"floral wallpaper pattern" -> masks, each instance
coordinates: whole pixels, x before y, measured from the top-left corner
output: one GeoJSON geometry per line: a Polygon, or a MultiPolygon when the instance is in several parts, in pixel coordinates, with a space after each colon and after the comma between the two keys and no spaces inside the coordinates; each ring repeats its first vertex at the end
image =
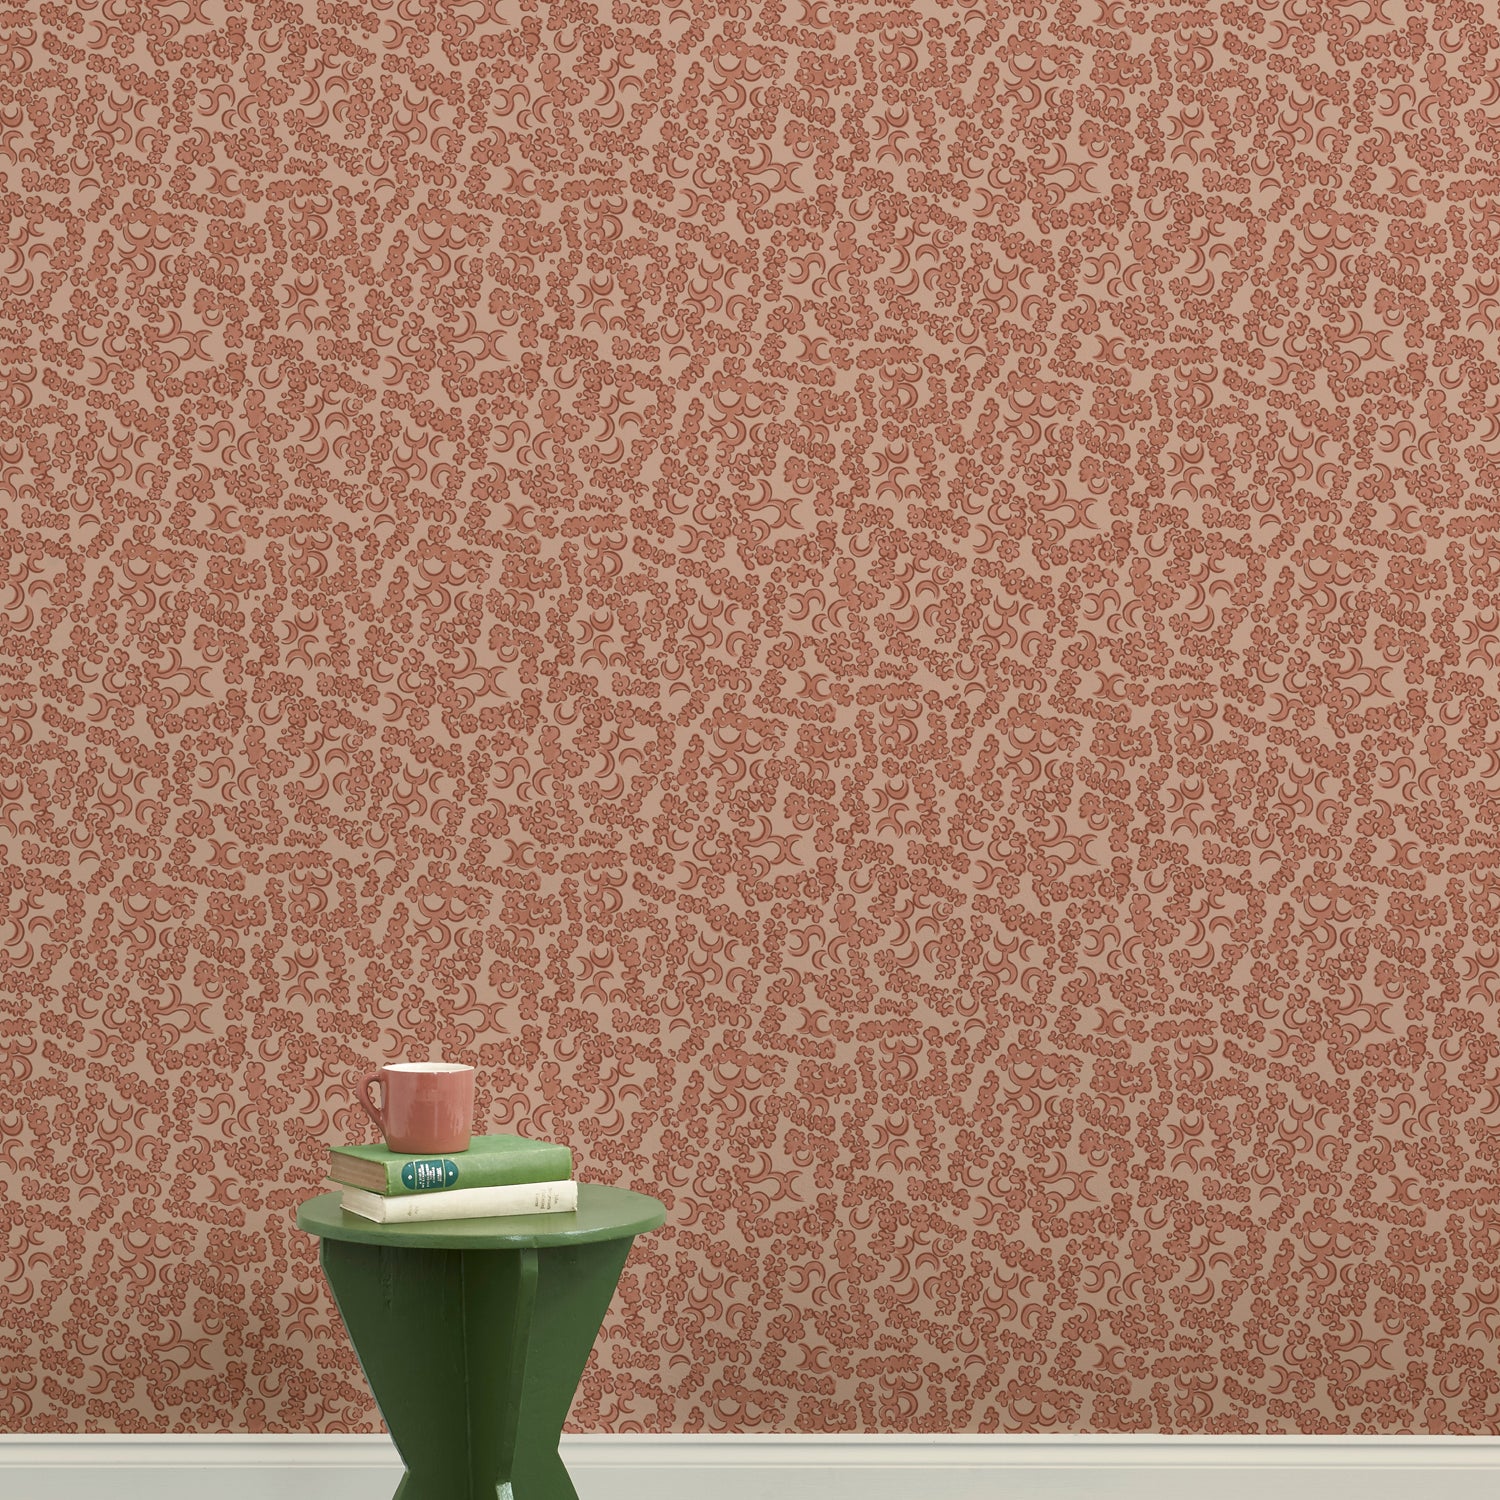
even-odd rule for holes
{"type": "Polygon", "coordinates": [[[1500,640],[1500,39],[1492,9],[1462,0],[1262,3],[395,0],[46,4],[3,12],[0,82],[0,1425],[7,1430],[372,1430],[379,1421],[293,1210],[322,1185],[328,1144],[372,1137],[351,1087],[379,1059],[443,1056],[477,1063],[482,1124],[570,1143],[584,1177],[662,1196],[669,1225],[637,1245],[571,1420],[578,1430],[1491,1432],[1500,1413],[1500,640]]]}

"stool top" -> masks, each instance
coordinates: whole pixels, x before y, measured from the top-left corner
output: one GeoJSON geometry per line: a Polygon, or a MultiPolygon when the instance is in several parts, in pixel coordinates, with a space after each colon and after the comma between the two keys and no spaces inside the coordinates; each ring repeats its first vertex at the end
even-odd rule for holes
{"type": "Polygon", "coordinates": [[[573,1212],[383,1224],[343,1211],[340,1192],[330,1192],[306,1201],[298,1207],[296,1227],[319,1238],[405,1247],[441,1249],[489,1249],[504,1250],[554,1247],[631,1237],[659,1228],[665,1221],[666,1207],[654,1198],[620,1188],[580,1182],[578,1210],[573,1212]]]}

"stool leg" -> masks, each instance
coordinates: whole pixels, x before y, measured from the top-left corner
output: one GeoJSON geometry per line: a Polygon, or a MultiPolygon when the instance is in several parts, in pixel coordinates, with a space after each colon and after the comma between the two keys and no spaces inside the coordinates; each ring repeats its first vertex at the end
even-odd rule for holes
{"type": "Polygon", "coordinates": [[[465,1361],[465,1307],[462,1256],[458,1251],[413,1249],[323,1239],[321,1261],[341,1316],[406,1470],[396,1493],[397,1500],[469,1500],[468,1406],[465,1361]]]}
{"type": "Polygon", "coordinates": [[[508,1489],[503,1487],[511,1472],[518,1441],[522,1389],[532,1336],[534,1303],[538,1279],[538,1251],[532,1249],[515,1252],[471,1251],[462,1253],[466,1303],[465,1314],[468,1385],[469,1482],[474,1500],[513,1500],[508,1489]]]}
{"type": "Polygon", "coordinates": [[[632,1243],[630,1239],[533,1251],[457,1251],[369,1245],[323,1239],[322,1262],[333,1296],[406,1470],[393,1500],[578,1500],[557,1451],[561,1429],[632,1243]]]}
{"type": "MultiPolygon", "coordinates": [[[[551,1247],[540,1251],[530,1339],[524,1362],[515,1445],[509,1461],[497,1474],[498,1480],[509,1480],[509,1488],[499,1490],[500,1500],[577,1500],[576,1491],[558,1452],[558,1441],[583,1372],[633,1242],[626,1238],[575,1246],[551,1247]]],[[[483,1490],[484,1500],[495,1500],[495,1491],[483,1490]]]]}

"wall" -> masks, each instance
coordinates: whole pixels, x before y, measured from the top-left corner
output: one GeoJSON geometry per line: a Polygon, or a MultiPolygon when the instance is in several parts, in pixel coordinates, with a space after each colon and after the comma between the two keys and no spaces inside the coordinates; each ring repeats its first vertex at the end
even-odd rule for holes
{"type": "Polygon", "coordinates": [[[327,1145],[369,1136],[350,1089],[372,1059],[440,1055],[478,1062],[485,1122],[570,1143],[586,1176],[662,1195],[670,1225],[638,1248],[572,1420],[577,1430],[1493,1431],[1496,1407],[1497,593],[1497,35],[1480,6],[783,5],[226,3],[212,8],[44,6],[6,14],[3,469],[0,1210],[0,1424],[11,1430],[370,1430],[376,1419],[293,1208],[320,1187],[327,1145]]]}

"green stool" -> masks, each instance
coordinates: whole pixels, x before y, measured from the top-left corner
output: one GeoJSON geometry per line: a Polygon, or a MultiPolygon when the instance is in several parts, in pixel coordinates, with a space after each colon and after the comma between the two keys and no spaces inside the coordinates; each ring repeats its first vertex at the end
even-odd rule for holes
{"type": "Polygon", "coordinates": [[[393,1500],[578,1500],[557,1448],[561,1429],[635,1236],[663,1225],[665,1207],[654,1198],[611,1187],[580,1183],[577,1213],[438,1221],[384,1225],[343,1212],[337,1191],[309,1200],[298,1209],[297,1227],[321,1239],[321,1264],[384,1419],[407,1470],[393,1500]]]}

